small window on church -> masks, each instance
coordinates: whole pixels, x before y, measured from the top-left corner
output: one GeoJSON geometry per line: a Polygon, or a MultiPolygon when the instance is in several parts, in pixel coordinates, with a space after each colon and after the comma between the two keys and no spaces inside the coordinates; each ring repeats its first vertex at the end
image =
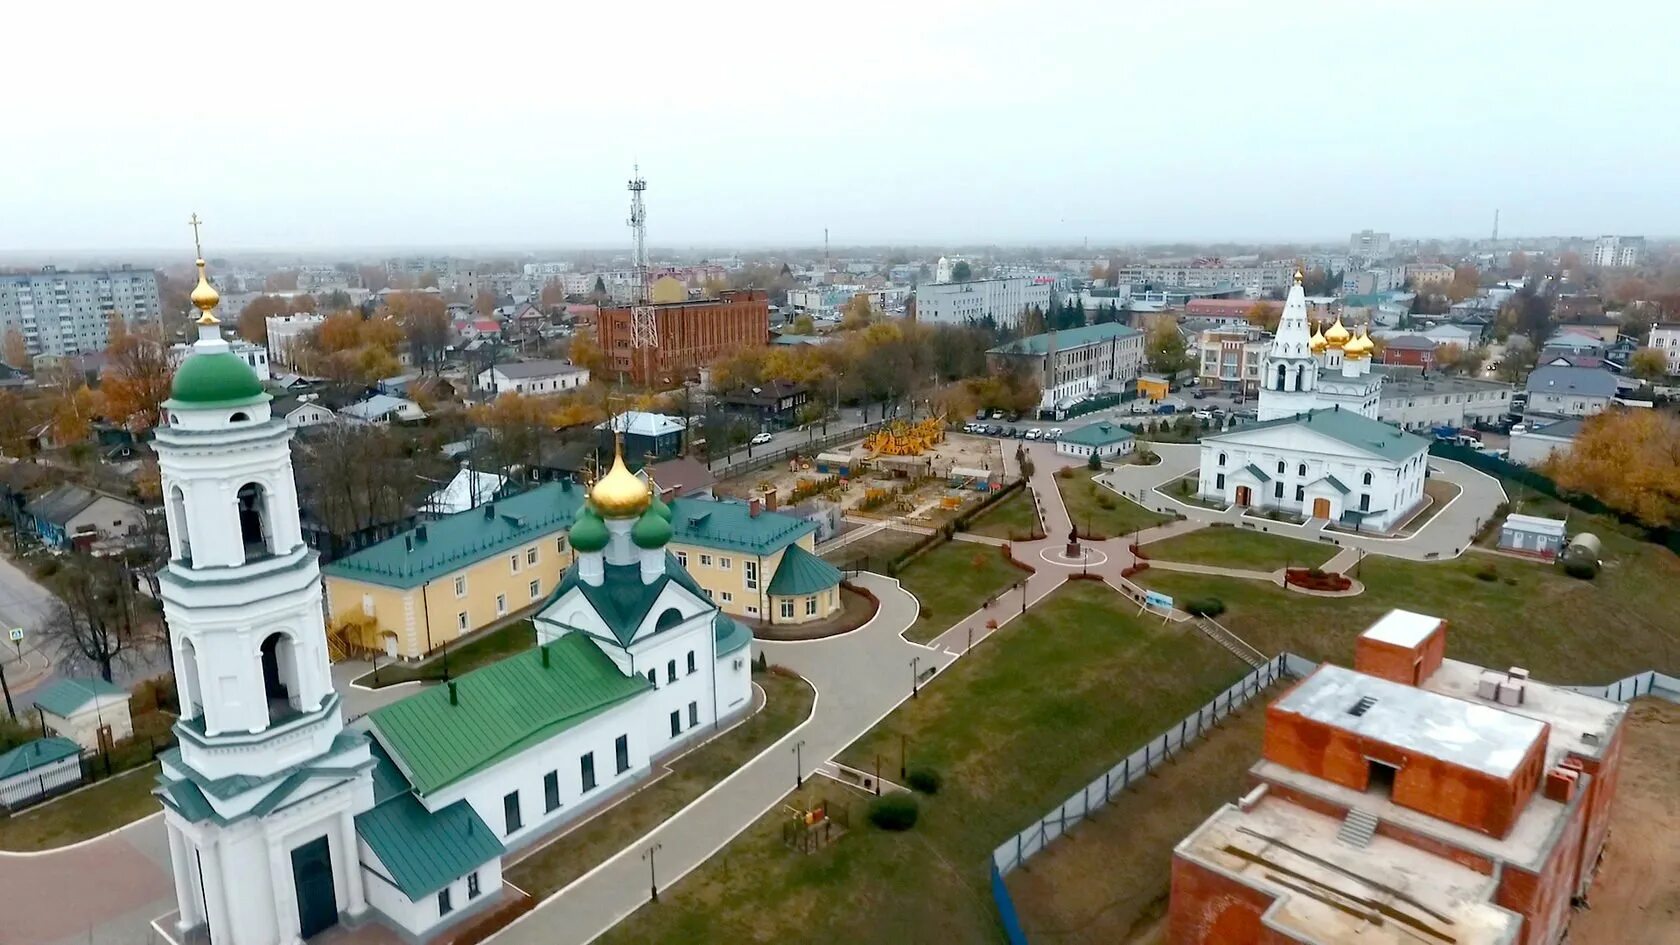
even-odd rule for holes
{"type": "Polygon", "coordinates": [[[1363,474],[1363,479],[1362,484],[1367,486],[1372,485],[1373,477],[1371,472],[1368,471],[1363,474]]]}
{"type": "Polygon", "coordinates": [[[1303,464],[1299,464],[1298,469],[1297,475],[1302,477],[1306,476],[1307,472],[1307,467],[1303,464]]]}

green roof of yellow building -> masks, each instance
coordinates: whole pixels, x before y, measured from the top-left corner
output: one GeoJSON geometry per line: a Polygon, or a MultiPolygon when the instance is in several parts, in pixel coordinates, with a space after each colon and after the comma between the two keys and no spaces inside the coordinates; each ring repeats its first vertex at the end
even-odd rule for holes
{"type": "Polygon", "coordinates": [[[844,576],[839,569],[796,544],[789,546],[783,554],[775,574],[767,588],[768,594],[772,596],[785,596],[808,595],[838,586],[844,576]]]}

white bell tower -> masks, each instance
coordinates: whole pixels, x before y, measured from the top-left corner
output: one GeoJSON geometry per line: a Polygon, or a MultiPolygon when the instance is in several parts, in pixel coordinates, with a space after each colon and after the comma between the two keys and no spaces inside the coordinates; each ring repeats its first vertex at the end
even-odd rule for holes
{"type": "Polygon", "coordinates": [[[1318,406],[1316,390],[1320,365],[1312,350],[1313,340],[1309,334],[1302,272],[1297,270],[1286,300],[1276,333],[1264,365],[1257,417],[1262,422],[1306,412],[1318,406]]]}
{"type": "Polygon", "coordinates": [[[213,311],[220,300],[198,258],[199,281],[191,300],[200,311],[198,340],[176,373],[156,441],[172,553],[159,582],[173,653],[181,716],[175,727],[180,749],[164,754],[158,796],[164,802],[182,931],[208,925],[211,941],[236,945],[290,945],[366,908],[353,817],[372,805],[371,757],[366,736],[345,731],[339,698],[331,686],[321,583],[315,553],[303,543],[286,423],[270,414],[270,399],[250,365],[229,350],[213,311]]]}

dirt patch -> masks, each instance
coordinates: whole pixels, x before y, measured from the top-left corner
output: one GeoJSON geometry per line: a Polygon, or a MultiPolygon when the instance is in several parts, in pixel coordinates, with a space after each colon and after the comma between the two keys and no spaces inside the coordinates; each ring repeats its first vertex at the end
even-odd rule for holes
{"type": "Polygon", "coordinates": [[[1576,912],[1570,931],[1570,941],[1624,945],[1669,945],[1680,940],[1680,844],[1671,840],[1680,826],[1680,705],[1658,699],[1643,699],[1630,706],[1619,784],[1611,809],[1610,833],[1600,870],[1589,892],[1590,907],[1576,912]]]}
{"type": "Polygon", "coordinates": [[[1140,945],[1158,940],[1158,924],[1167,906],[1172,848],[1190,831],[1224,803],[1235,801],[1248,787],[1247,770],[1259,756],[1267,697],[1262,695],[1175,761],[1164,767],[1006,877],[1028,939],[1037,945],[1140,945]]]}

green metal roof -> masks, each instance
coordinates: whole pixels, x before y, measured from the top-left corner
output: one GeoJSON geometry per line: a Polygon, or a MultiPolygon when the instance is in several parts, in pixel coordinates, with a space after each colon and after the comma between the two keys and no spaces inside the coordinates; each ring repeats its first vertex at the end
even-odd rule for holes
{"type": "Polygon", "coordinates": [[[748,645],[752,639],[751,631],[745,626],[719,610],[714,621],[715,653],[719,657],[732,653],[748,645]]]}
{"type": "Polygon", "coordinates": [[[625,675],[590,639],[572,632],[545,646],[520,653],[456,678],[457,704],[451,704],[449,686],[434,686],[369,713],[375,735],[416,791],[424,796],[539,743],[649,688],[650,684],[642,675],[625,675]],[[549,652],[549,666],[542,665],[541,650],[549,652]]]}
{"type": "Polygon", "coordinates": [[[126,701],[130,694],[124,689],[102,679],[96,678],[61,678],[56,680],[37,695],[32,703],[48,712],[63,717],[70,715],[101,697],[120,697],[126,701]]]}
{"type": "Polygon", "coordinates": [[[173,379],[170,399],[163,405],[170,408],[223,407],[257,403],[269,399],[255,371],[244,359],[228,351],[216,353],[192,353],[184,360],[173,379]]]}
{"type": "Polygon", "coordinates": [[[436,812],[428,811],[414,795],[404,794],[392,798],[354,817],[357,833],[375,853],[401,891],[413,902],[432,894],[474,870],[501,856],[506,848],[466,800],[460,800],[436,812]]]}
{"type": "MultiPolygon", "coordinates": [[[[1117,338],[1142,334],[1138,330],[1116,323],[1097,324],[1056,332],[1056,348],[1060,351],[1117,338]]],[[[986,353],[1005,355],[1043,355],[1048,353],[1050,334],[1046,333],[1026,337],[991,349],[986,353]]]]}
{"type": "Polygon", "coordinates": [[[1326,482],[1340,494],[1345,495],[1350,492],[1349,488],[1342,483],[1334,475],[1325,475],[1322,480],[1326,482]]]}
{"type": "Polygon", "coordinates": [[[61,737],[46,737],[27,742],[0,755],[0,779],[16,776],[79,754],[80,746],[70,739],[61,737]]]}
{"type": "Polygon", "coordinates": [[[1402,461],[1427,450],[1427,441],[1393,426],[1354,412],[1327,407],[1302,414],[1244,426],[1232,432],[1203,437],[1204,443],[1230,439],[1239,441],[1248,433],[1276,427],[1292,425],[1327,436],[1354,448],[1390,461],[1402,461]]]}
{"type": "Polygon", "coordinates": [[[576,586],[609,628],[620,645],[627,646],[668,583],[677,583],[705,602],[709,600],[707,593],[668,552],[665,557],[665,573],[651,583],[643,583],[639,565],[605,565],[602,583],[598,586],[582,581],[575,561],[565,572],[551,599],[557,599],[576,586]]]}
{"type": "Polygon", "coordinates": [[[1265,483],[1269,481],[1270,477],[1256,465],[1251,463],[1245,466],[1242,471],[1246,471],[1256,478],[1261,483],[1265,483]]]}
{"type": "Polygon", "coordinates": [[[832,564],[817,557],[796,543],[786,549],[775,574],[767,588],[768,594],[772,596],[786,596],[807,595],[838,586],[843,577],[842,572],[832,564]]]}
{"type": "Polygon", "coordinates": [[[565,483],[548,483],[520,495],[434,520],[323,567],[324,574],[406,589],[454,572],[493,555],[570,526],[584,501],[584,490],[565,483]],[[425,528],[425,539],[419,537],[420,528],[425,528]]]}
{"type": "Polygon", "coordinates": [[[673,541],[725,550],[769,554],[816,530],[816,525],[809,520],[772,511],[761,511],[756,517],[751,514],[750,506],[746,502],[687,498],[672,501],[673,541]]]}
{"type": "Polygon", "coordinates": [[[393,797],[412,792],[412,788],[378,740],[370,739],[370,753],[375,762],[372,777],[375,805],[380,804],[393,797]]]}
{"type": "Polygon", "coordinates": [[[1081,427],[1064,434],[1059,441],[1095,447],[1105,446],[1133,439],[1133,434],[1122,425],[1106,422],[1098,422],[1081,427]]]}

